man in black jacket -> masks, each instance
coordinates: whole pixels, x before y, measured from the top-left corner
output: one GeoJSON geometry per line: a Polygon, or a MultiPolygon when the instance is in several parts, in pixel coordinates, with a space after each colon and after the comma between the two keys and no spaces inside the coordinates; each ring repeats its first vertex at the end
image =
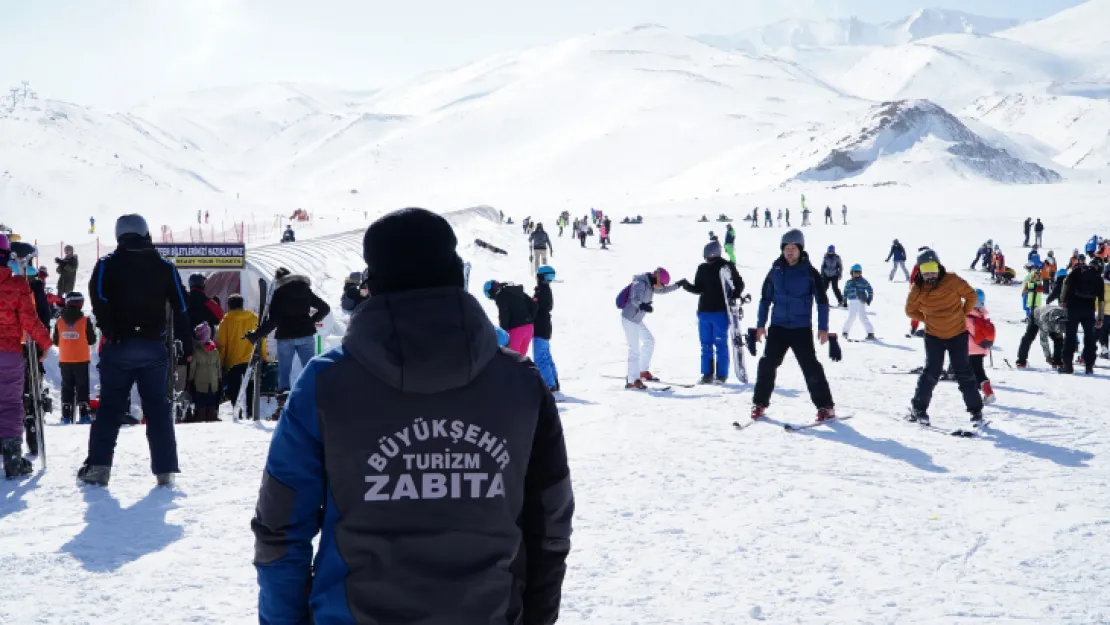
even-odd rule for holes
{"type": "Polygon", "coordinates": [[[1092,375],[1097,355],[1097,337],[1104,321],[1102,317],[1104,291],[1103,282],[1098,272],[1087,265],[1085,255],[1079,255],[1077,264],[1064,281],[1061,293],[1061,300],[1067,312],[1067,321],[1062,366],[1058,372],[1069,375],[1074,372],[1073,363],[1078,337],[1078,328],[1082,326],[1084,333],[1083,363],[1087,374],[1092,375]]]}
{"type": "Polygon", "coordinates": [[[285,416],[274,432],[252,527],[259,584],[259,621],[264,625],[283,623],[427,623],[549,625],[557,621],[568,552],[574,504],[561,424],[554,400],[535,368],[524,357],[496,346],[496,332],[477,301],[462,288],[462,265],[451,226],[439,216],[421,209],[406,209],[383,216],[370,226],[363,241],[371,298],[354,313],[342,346],[313,360],[295,384],[285,416]],[[313,538],[321,534],[313,568],[313,538]]]}
{"type": "Polygon", "coordinates": [[[548,234],[544,229],[542,223],[538,223],[535,230],[529,236],[529,241],[532,247],[530,259],[532,263],[533,274],[537,273],[540,267],[546,265],[548,261],[548,251],[553,257],[553,246],[548,234]]]}
{"type": "Polygon", "coordinates": [[[187,295],[187,310],[192,328],[204,322],[210,327],[212,335],[215,336],[219,324],[222,320],[224,315],[220,306],[206,294],[206,275],[195,273],[189,276],[188,281],[189,291],[187,295]]]}
{"type": "Polygon", "coordinates": [[[89,284],[93,313],[106,343],[101,347],[99,363],[101,394],[97,417],[90,429],[88,455],[77,478],[90,484],[107,485],[121,422],[127,410],[132,387],[137,385],[141,397],[153,472],[160,486],[172,485],[175,474],[179,472],[174,426],[167,389],[169,357],[166,347],[167,305],[171,308],[174,331],[181,340],[186,359],[191,359],[193,347],[183,288],[175,266],[161,257],[153,245],[146,222],[140,215],[121,216],[116,223],[117,250],[96,262],[89,284]]]}
{"type": "Polygon", "coordinates": [[[267,317],[258,329],[246,335],[253,344],[276,329],[275,337],[277,344],[279,367],[279,391],[284,393],[291,388],[291,373],[293,360],[296,356],[304,367],[315,354],[315,344],[316,324],[321,323],[330,313],[330,306],[311,290],[311,282],[308,277],[292,273],[282,266],[275,273],[275,282],[273,296],[267,308],[267,317]]]}
{"type": "Polygon", "coordinates": [[[701,384],[722,383],[727,382],[730,363],[728,306],[725,296],[722,278],[722,269],[728,268],[733,284],[733,298],[740,298],[744,289],[744,283],[734,264],[723,258],[720,242],[712,241],[703,248],[704,262],[698,267],[693,284],[684,279],[677,282],[688,292],[699,294],[697,314],[699,335],[701,346],[701,384]],[[714,361],[716,366],[714,375],[714,361]]]}

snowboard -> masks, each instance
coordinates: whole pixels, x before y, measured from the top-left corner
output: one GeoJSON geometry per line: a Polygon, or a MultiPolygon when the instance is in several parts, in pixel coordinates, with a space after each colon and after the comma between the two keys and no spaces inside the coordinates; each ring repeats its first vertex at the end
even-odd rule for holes
{"type": "MultiPolygon", "coordinates": [[[[737,380],[744,384],[748,384],[744,355],[744,337],[740,323],[743,317],[743,312],[740,306],[741,302],[735,295],[736,291],[733,283],[730,263],[720,269],[720,277],[727,307],[729,322],[729,335],[731,346],[733,367],[737,380]]],[[[743,302],[750,301],[748,296],[743,302]]]]}

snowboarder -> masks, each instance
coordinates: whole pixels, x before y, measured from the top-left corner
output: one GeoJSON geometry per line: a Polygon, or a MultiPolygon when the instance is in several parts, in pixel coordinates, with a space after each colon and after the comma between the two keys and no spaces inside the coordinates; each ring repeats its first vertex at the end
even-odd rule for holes
{"type": "Polygon", "coordinates": [[[531,250],[530,259],[532,262],[532,269],[533,273],[538,272],[538,267],[548,264],[548,251],[553,258],[553,246],[548,234],[544,229],[542,223],[537,223],[535,229],[529,236],[529,241],[531,245],[531,250]]]}
{"type": "Polygon", "coordinates": [[[296,240],[295,233],[292,228],[290,223],[286,228],[283,234],[280,242],[282,243],[295,242],[296,240]]]}
{"type": "Polygon", "coordinates": [[[291,396],[287,422],[275,428],[252,526],[255,538],[260,623],[356,622],[499,623],[555,623],[558,615],[574,507],[565,443],[556,405],[536,371],[524,358],[497,348],[495,330],[476,300],[462,288],[462,263],[455,252],[456,239],[447,221],[421,209],[405,209],[377,219],[364,237],[371,299],[354,314],[341,346],[315,360],[298,379],[291,396]],[[444,460],[464,450],[482,454],[480,468],[450,468],[444,460]],[[403,446],[409,459],[392,453],[403,446]],[[344,590],[373,587],[372,593],[344,590]]]}
{"type": "Polygon", "coordinates": [[[867,316],[867,308],[871,305],[873,298],[873,290],[870,284],[863,276],[861,265],[856,264],[851,267],[850,273],[851,277],[844,287],[844,298],[848,304],[849,313],[842,332],[843,337],[847,338],[854,322],[857,317],[860,319],[867,333],[866,340],[875,340],[874,329],[867,316]]]}
{"type": "MultiPolygon", "coordinates": [[[[167,302],[172,310],[172,321],[175,335],[186,338],[191,335],[183,287],[174,265],[161,257],[153,245],[145,219],[137,214],[122,215],[116,222],[115,234],[118,245],[115,252],[99,260],[93,270],[89,285],[93,312],[104,341],[99,353],[100,397],[97,415],[90,429],[88,455],[78,473],[78,479],[89,484],[106,486],[109,482],[117,439],[133,386],[137,385],[142,404],[153,473],[159,486],[171,486],[179,469],[173,417],[169,397],[167,366],[171,366],[165,338],[167,330],[167,302]]],[[[192,357],[192,342],[185,339],[182,343],[186,361],[192,357]]]]}
{"type": "Polygon", "coordinates": [[[75,409],[80,423],[89,424],[90,377],[89,372],[91,357],[90,349],[97,344],[98,338],[93,324],[84,314],[82,310],[85,300],[83,294],[71,291],[66,295],[64,311],[55,323],[52,338],[58,349],[58,358],[62,384],[61,390],[62,402],[62,424],[69,424],[79,422],[74,419],[75,409]]]}
{"type": "Polygon", "coordinates": [[[1084,255],[1080,255],[1078,265],[1066,278],[1062,288],[1061,299],[1067,312],[1067,322],[1062,364],[1059,372],[1063,374],[1073,374],[1073,361],[1078,341],[1078,329],[1082,327],[1084,334],[1084,346],[1082,357],[1086,374],[1092,375],[1097,353],[1096,340],[1103,323],[1103,306],[1104,288],[1102,279],[1097,270],[1087,266],[1084,255]]]}
{"type": "Polygon", "coordinates": [[[823,259],[821,267],[822,287],[826,291],[831,286],[839,307],[844,307],[846,304],[839,287],[839,282],[842,276],[843,268],[843,264],[839,255],[835,251],[835,246],[831,245],[827,247],[827,252],[823,259]]]}
{"type": "Polygon", "coordinates": [[[1067,328],[1067,312],[1059,305],[1047,304],[1034,310],[1026,326],[1026,331],[1020,342],[1015,366],[1020,369],[1026,368],[1029,352],[1034,338],[1040,335],[1040,341],[1047,363],[1056,370],[1062,366],[1062,356],[1064,335],[1067,328]],[[1049,345],[1050,339],[1052,343],[1051,349],[1049,345]]]}
{"type": "Polygon", "coordinates": [[[211,327],[205,323],[200,323],[194,329],[193,337],[194,341],[193,357],[188,364],[188,380],[190,396],[195,409],[194,422],[219,422],[218,412],[221,401],[221,357],[217,345],[211,340],[212,334],[211,327]]]}
{"type": "Polygon", "coordinates": [[[946,352],[973,424],[981,424],[983,404],[969,360],[969,338],[966,326],[966,318],[976,306],[977,298],[973,289],[958,275],[948,273],[933,250],[926,250],[916,259],[919,272],[907,299],[905,309],[907,316],[926,324],[925,340],[926,362],[911,403],[909,420],[927,426],[930,422],[928,411],[934,389],[943,372],[943,364],[946,352]]]}
{"type": "Polygon", "coordinates": [[[722,279],[722,269],[727,267],[731,274],[734,292],[732,297],[739,299],[744,291],[744,283],[734,264],[722,258],[720,243],[710,242],[703,249],[704,262],[698,267],[693,284],[683,278],[676,283],[686,290],[699,295],[697,313],[699,338],[701,346],[701,384],[722,383],[727,382],[730,362],[728,305],[722,279]]]}
{"type": "Polygon", "coordinates": [[[200,323],[207,323],[211,330],[215,331],[223,318],[223,312],[219,305],[205,294],[207,278],[204,274],[194,273],[188,277],[189,292],[186,299],[190,325],[194,326],[200,323]]]}
{"type": "Polygon", "coordinates": [[[889,281],[893,281],[896,271],[901,269],[907,281],[911,280],[905,264],[907,258],[907,254],[905,249],[898,239],[894,239],[888,256],[885,262],[893,262],[892,268],[889,275],[889,281]]]}
{"type": "Polygon", "coordinates": [[[23,404],[25,368],[23,341],[26,335],[37,344],[40,361],[44,359],[51,346],[49,333],[35,313],[31,290],[25,278],[15,274],[9,265],[12,255],[8,236],[0,233],[0,451],[6,478],[13,479],[28,475],[34,470],[31,462],[23,457],[22,448],[25,409],[23,404]]]}
{"type": "Polygon", "coordinates": [[[534,323],[538,308],[537,302],[527,295],[522,285],[501,282],[490,279],[483,285],[483,292],[487,298],[494,301],[498,310],[499,326],[510,334],[510,349],[526,357],[534,336],[534,323]]]}
{"type": "Polygon", "coordinates": [[[820,287],[821,276],[810,262],[805,250],[804,234],[799,230],[791,230],[784,234],[780,242],[781,256],[774,263],[762,285],[756,330],[751,335],[756,342],[768,338],[763,355],[759,362],[751,414],[752,420],[764,416],[774,389],[777,371],[788,351],[792,351],[802,370],[811,400],[817,408],[817,421],[835,420],[835,410],[831,391],[822,366],[817,359],[813,338],[812,311],[816,300],[818,336],[821,345],[828,344],[830,359],[838,363],[841,359],[841,352],[836,335],[828,333],[829,304],[825,290],[820,287]]]}
{"type": "Polygon", "coordinates": [[[1032,232],[1032,228],[1033,222],[1032,218],[1027,217],[1023,224],[1024,239],[1023,243],[1023,247],[1030,247],[1030,237],[1032,232]]]}
{"type": "Polygon", "coordinates": [[[734,253],[736,233],[732,225],[733,224],[728,224],[726,228],[724,251],[728,255],[730,263],[735,264],[735,253],[734,253]]]}
{"type": "Polygon", "coordinates": [[[1037,245],[1043,247],[1043,237],[1044,225],[1039,218],[1038,218],[1034,227],[1035,241],[1037,245]]]}
{"type": "Polygon", "coordinates": [[[827,205],[825,211],[825,225],[835,224],[834,220],[833,220],[831,207],[827,205]]]}
{"type": "Polygon", "coordinates": [[[654,337],[644,323],[644,317],[653,311],[653,297],[655,293],[665,294],[681,288],[678,284],[670,285],[670,276],[665,268],[660,267],[653,271],[637,275],[618,297],[618,304],[624,303],[621,307],[622,323],[628,346],[626,389],[646,389],[644,382],[658,380],[649,370],[654,349],[654,337]]]}
{"type": "Polygon", "coordinates": [[[989,312],[985,306],[985,291],[976,288],[976,305],[966,318],[965,322],[968,335],[969,362],[977,385],[981,392],[984,404],[992,404],[997,401],[984,366],[986,358],[989,354],[994,341],[994,327],[989,318],[989,312]]]}
{"type": "Polygon", "coordinates": [[[845,203],[845,205],[842,205],[842,212],[841,210],[842,215],[843,225],[847,225],[847,220],[846,218],[848,210],[845,203]]]}
{"type": "MultiPolygon", "coordinates": [[[[228,399],[234,404],[238,399],[243,381],[254,347],[245,336],[259,326],[257,314],[253,311],[244,309],[244,297],[240,294],[233,294],[228,297],[228,312],[219,326],[216,338],[217,347],[219,351],[221,364],[221,374],[226,386],[228,399]]],[[[268,358],[265,340],[260,347],[261,360],[265,362],[268,358]]],[[[253,418],[253,402],[248,402],[246,408],[246,418],[253,418]]],[[[253,381],[247,380],[248,390],[247,397],[253,397],[253,381]]]]}
{"type": "Polygon", "coordinates": [[[65,297],[66,294],[73,290],[75,286],[76,274],[78,270],[78,258],[72,245],[66,245],[64,248],[64,256],[60,258],[55,259],[58,276],[56,288],[56,294],[61,297],[65,297]]]}
{"type": "Polygon", "coordinates": [[[537,282],[533,294],[537,307],[534,323],[534,335],[532,340],[533,358],[542,378],[552,392],[560,392],[560,387],[557,368],[551,354],[550,343],[552,336],[552,325],[551,314],[553,307],[553,295],[550,284],[556,278],[556,271],[551,267],[546,265],[539,268],[537,275],[537,282]]]}

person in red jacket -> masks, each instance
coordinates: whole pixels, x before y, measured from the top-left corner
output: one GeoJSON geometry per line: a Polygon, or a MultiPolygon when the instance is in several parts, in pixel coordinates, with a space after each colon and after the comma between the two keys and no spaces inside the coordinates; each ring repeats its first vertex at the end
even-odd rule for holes
{"type": "Polygon", "coordinates": [[[51,347],[50,335],[37,316],[34,308],[31,290],[25,277],[14,275],[8,263],[11,258],[11,249],[8,237],[0,233],[0,450],[2,454],[5,476],[10,479],[28,475],[33,471],[32,463],[22,457],[22,445],[24,410],[23,402],[24,374],[23,342],[26,334],[38,345],[40,361],[51,347]]]}

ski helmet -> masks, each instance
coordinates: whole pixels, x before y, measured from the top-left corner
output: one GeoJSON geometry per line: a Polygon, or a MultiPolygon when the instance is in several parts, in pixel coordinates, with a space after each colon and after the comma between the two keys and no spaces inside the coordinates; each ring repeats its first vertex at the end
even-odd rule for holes
{"type": "Polygon", "coordinates": [[[850,273],[862,273],[862,266],[859,264],[854,264],[850,269],[850,273]]]}
{"type": "Polygon", "coordinates": [[[977,307],[981,307],[985,306],[985,292],[981,289],[976,289],[975,291],[977,298],[977,307]]]}
{"type": "Polygon", "coordinates": [[[491,279],[486,281],[483,286],[483,292],[485,296],[489,299],[493,299],[498,291],[500,290],[501,285],[495,280],[491,279]]]}
{"type": "Polygon", "coordinates": [[[146,221],[141,215],[135,214],[122,215],[117,219],[115,229],[115,234],[117,241],[124,236],[130,234],[137,235],[141,237],[149,237],[149,229],[146,221]]]}
{"type": "Polygon", "coordinates": [[[85,299],[82,293],[73,291],[65,295],[65,306],[79,309],[83,307],[85,299]]]}
{"type": "Polygon", "coordinates": [[[797,229],[792,229],[783,235],[780,242],[780,250],[791,244],[796,245],[800,250],[804,250],[805,244],[804,235],[802,231],[797,229]]]}
{"type": "Polygon", "coordinates": [[[190,289],[197,288],[204,289],[206,284],[206,275],[198,273],[194,273],[189,276],[188,281],[188,285],[190,289]]]}
{"type": "Polygon", "coordinates": [[[653,274],[657,282],[661,286],[665,286],[669,285],[670,281],[670,277],[669,272],[664,268],[660,267],[655,270],[653,274]]]}
{"type": "Polygon", "coordinates": [[[552,267],[548,265],[540,266],[537,271],[537,275],[543,278],[547,282],[551,282],[555,280],[556,276],[556,271],[552,267]]]}
{"type": "Polygon", "coordinates": [[[703,258],[707,260],[721,257],[722,251],[720,243],[716,241],[711,241],[703,247],[703,258]]]}

